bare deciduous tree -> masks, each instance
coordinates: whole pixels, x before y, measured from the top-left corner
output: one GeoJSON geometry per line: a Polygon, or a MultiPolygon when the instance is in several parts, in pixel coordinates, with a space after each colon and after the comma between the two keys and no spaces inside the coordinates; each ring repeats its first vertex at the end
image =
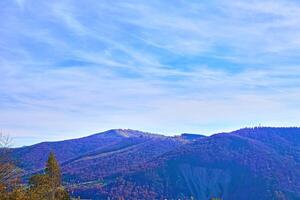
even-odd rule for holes
{"type": "Polygon", "coordinates": [[[0,183],[2,186],[9,187],[12,183],[16,181],[17,175],[19,174],[19,170],[14,165],[10,155],[11,149],[10,150],[11,144],[11,138],[8,136],[1,133],[0,134],[0,183]]]}

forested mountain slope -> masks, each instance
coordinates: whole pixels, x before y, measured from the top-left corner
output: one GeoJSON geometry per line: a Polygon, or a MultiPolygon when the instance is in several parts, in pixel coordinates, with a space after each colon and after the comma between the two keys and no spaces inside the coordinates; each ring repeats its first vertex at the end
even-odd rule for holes
{"type": "Polygon", "coordinates": [[[216,134],[209,137],[192,134],[185,134],[174,137],[169,137],[129,130],[113,130],[83,138],[59,142],[43,143],[27,147],[15,149],[13,153],[14,157],[20,160],[20,166],[27,172],[38,170],[43,164],[49,152],[54,151],[60,161],[65,183],[74,196],[93,199],[121,198],[130,199],[192,199],[208,199],[212,198],[233,199],[300,199],[300,128],[265,128],[243,128],[234,132],[216,134]]]}
{"type": "MultiPolygon", "coordinates": [[[[217,134],[210,137],[199,139],[191,143],[186,144],[159,157],[159,159],[149,162],[142,169],[105,180],[106,185],[99,190],[94,191],[94,198],[116,197],[123,196],[126,198],[133,196],[138,199],[158,199],[162,198],[175,199],[183,199],[193,197],[196,199],[209,199],[214,197],[226,199],[300,199],[300,182],[299,147],[300,129],[296,128],[256,128],[252,129],[243,129],[230,133],[217,134]]],[[[78,194],[86,194],[82,192],[78,194]]]]}

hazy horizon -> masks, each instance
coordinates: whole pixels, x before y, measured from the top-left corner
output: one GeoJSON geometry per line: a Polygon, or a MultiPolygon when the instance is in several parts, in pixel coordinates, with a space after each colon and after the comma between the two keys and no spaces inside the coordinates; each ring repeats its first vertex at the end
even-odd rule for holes
{"type": "Polygon", "coordinates": [[[114,130],[123,130],[140,131],[145,133],[156,134],[166,136],[179,136],[183,134],[194,134],[199,135],[210,136],[215,134],[226,133],[230,133],[234,131],[243,130],[241,129],[264,128],[300,128],[300,127],[294,126],[283,127],[279,126],[264,126],[258,125],[260,126],[248,126],[242,127],[235,129],[221,130],[217,132],[206,133],[204,132],[179,132],[175,133],[175,132],[171,133],[157,132],[151,132],[143,130],[139,130],[127,128],[126,129],[122,128],[117,128],[100,131],[95,131],[92,133],[84,134],[80,136],[76,137],[68,137],[70,138],[64,137],[57,137],[44,140],[41,138],[30,138],[26,137],[22,138],[18,137],[10,137],[9,133],[5,135],[11,138],[11,147],[15,148],[34,145],[43,142],[56,142],[75,139],[79,139],[85,137],[91,136],[95,134],[99,134],[114,130]]]}

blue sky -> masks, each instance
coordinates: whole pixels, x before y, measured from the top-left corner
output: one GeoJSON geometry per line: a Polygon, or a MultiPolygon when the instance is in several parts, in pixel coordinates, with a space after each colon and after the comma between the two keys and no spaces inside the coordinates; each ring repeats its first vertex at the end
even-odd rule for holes
{"type": "Polygon", "coordinates": [[[267,126],[300,126],[300,58],[300,2],[290,0],[254,1],[242,0],[231,1],[219,0],[202,1],[190,0],[109,0],[59,1],[1,0],[0,6],[0,128],[4,133],[12,136],[16,145],[24,145],[46,140],[57,140],[78,137],[113,128],[129,128],[172,135],[187,132],[208,134],[261,124],[267,126]]]}

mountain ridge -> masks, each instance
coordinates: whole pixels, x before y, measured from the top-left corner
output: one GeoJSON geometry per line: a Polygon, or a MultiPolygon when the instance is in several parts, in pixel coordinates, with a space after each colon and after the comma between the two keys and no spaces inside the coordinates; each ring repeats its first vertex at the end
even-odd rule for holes
{"type": "Polygon", "coordinates": [[[294,127],[287,128],[256,127],[239,129],[235,131],[204,136],[195,134],[182,134],[178,136],[170,136],[158,135],[127,129],[110,130],[79,139],[35,145],[21,149],[17,149],[12,153],[22,158],[24,163],[29,157],[34,158],[30,166],[18,165],[30,174],[40,169],[45,155],[52,150],[56,150],[57,155],[62,168],[64,181],[75,196],[78,195],[84,198],[103,199],[110,197],[116,199],[122,196],[126,199],[159,199],[163,198],[174,199],[184,199],[192,196],[197,199],[209,199],[215,197],[225,199],[300,199],[300,128],[294,127]]]}

